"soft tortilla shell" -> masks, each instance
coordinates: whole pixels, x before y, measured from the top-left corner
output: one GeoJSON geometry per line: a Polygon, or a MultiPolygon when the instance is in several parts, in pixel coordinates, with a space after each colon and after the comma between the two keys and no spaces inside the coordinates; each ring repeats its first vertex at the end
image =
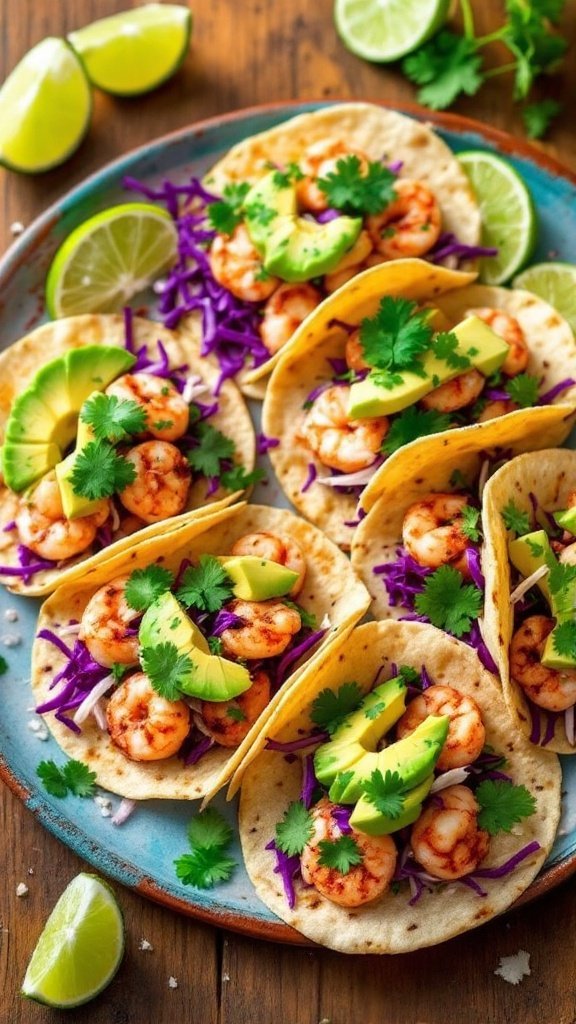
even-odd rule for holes
{"type": "Polygon", "coordinates": [[[482,867],[502,864],[527,843],[537,839],[542,849],[522,862],[511,874],[499,880],[481,880],[488,895],[482,899],[461,884],[449,884],[410,907],[404,888],[397,896],[390,892],[375,904],[350,910],[328,902],[313,888],[305,888],[297,882],[296,908],[289,910],[278,874],[274,874],[275,855],[264,847],[275,836],[275,827],[289,803],[300,796],[301,763],[289,764],[281,754],[264,750],[246,769],[242,784],[239,817],[241,843],[247,870],[260,898],[279,917],[314,941],[346,953],[400,953],[436,944],[485,922],[511,905],[535,877],[550,849],[559,819],[561,774],[557,758],[530,745],[521,733],[512,734],[506,708],[492,676],[483,669],[474,651],[431,626],[415,623],[389,621],[362,625],[351,632],[344,644],[328,653],[307,688],[288,693],[257,742],[261,750],[267,736],[284,742],[311,731],[310,706],[316,695],[326,687],[334,688],[354,679],[367,693],[381,665],[408,664],[420,671],[423,664],[436,682],[447,684],[472,697],[480,704],[489,744],[506,755],[514,782],[523,784],[533,793],[538,809],[510,834],[501,833],[492,839],[490,853],[482,867]]]}
{"type": "MultiPolygon", "coordinates": [[[[294,538],[301,546],[307,558],[307,576],[297,602],[315,614],[319,624],[328,614],[331,625],[320,647],[290,675],[242,745],[233,751],[220,747],[213,748],[194,766],[185,767],[177,757],[154,763],[139,763],[128,760],[111,741],[107,733],[99,731],[91,717],[78,737],[50,715],[46,720],[58,744],[71,757],[82,760],[97,773],[98,784],[129,799],[193,799],[214,794],[227,780],[248,751],[255,737],[286,691],[297,681],[305,686],[317,660],[323,658],[326,647],[361,618],[369,603],[369,595],[356,577],[347,559],[321,532],[288,511],[255,505],[238,504],[210,514],[189,516],[187,524],[152,538],[106,561],[86,567],[82,581],[59,589],[43,604],[38,628],[58,631],[71,620],[79,620],[91,595],[109,580],[157,561],[175,572],[185,556],[196,561],[201,554],[226,554],[239,537],[250,532],[264,530],[294,538]]],[[[50,682],[66,660],[48,641],[36,638],[33,650],[32,683],[36,704],[48,699],[50,682]]]]}
{"type": "MultiPolygon", "coordinates": [[[[0,439],[3,435],[13,401],[30,383],[40,367],[72,349],[88,345],[113,345],[124,347],[124,318],[116,315],[84,315],[60,320],[41,326],[0,354],[0,439]]],[[[191,340],[166,329],[160,324],[140,318],[134,318],[133,327],[135,348],[145,345],[150,355],[156,356],[158,339],[165,345],[172,367],[187,363],[191,373],[200,376],[213,392],[219,377],[218,370],[201,358],[198,349],[191,340]]],[[[235,441],[236,459],[250,471],[255,462],[255,442],[253,426],[242,396],[233,381],[225,381],[219,395],[219,408],[210,423],[235,441]]],[[[86,568],[102,558],[107,559],[112,550],[125,551],[136,542],[133,534],[117,541],[103,552],[93,555],[87,554],[67,561],[61,567],[36,573],[29,583],[12,577],[5,583],[12,592],[35,596],[51,593],[56,587],[81,578],[86,568]]],[[[186,520],[191,510],[217,502],[227,493],[222,487],[207,498],[207,481],[199,480],[191,484],[186,511],[171,520],[171,526],[186,520]]],[[[0,560],[7,565],[18,565],[17,549],[18,537],[16,531],[0,532],[0,560]]],[[[19,504],[19,498],[0,483],[0,522],[7,523],[13,519],[19,504]]],[[[167,527],[167,523],[143,525],[137,532],[139,544],[167,527]]]]}
{"type": "MultiPolygon", "coordinates": [[[[502,509],[512,500],[521,511],[532,513],[531,493],[536,497],[539,507],[549,511],[566,508],[568,495],[576,489],[576,452],[564,449],[551,449],[519,456],[497,472],[485,487],[483,519],[485,539],[483,564],[486,580],[485,613],[485,639],[498,665],[505,699],[514,722],[525,735],[530,735],[531,725],[529,706],[520,687],[512,680],[510,672],[509,647],[514,627],[513,611],[509,599],[511,591],[511,568],[508,556],[508,534],[501,516],[502,509]]],[[[576,754],[576,749],[566,738],[564,715],[556,719],[553,739],[547,744],[547,749],[566,754],[576,754]]]]}
{"type": "Polygon", "coordinates": [[[411,505],[434,492],[453,492],[459,489],[450,480],[456,469],[464,476],[472,491],[477,490],[476,482],[483,462],[487,457],[508,459],[520,453],[559,444],[565,439],[574,415],[567,415],[562,406],[544,406],[518,411],[507,416],[417,440],[391,456],[378,471],[362,495],[362,507],[369,511],[354,533],[352,548],[352,563],[373,597],[372,612],[378,618],[399,618],[406,614],[405,608],[391,605],[382,577],[374,574],[374,567],[395,560],[397,548],[402,545],[402,524],[406,512],[411,505]]]}

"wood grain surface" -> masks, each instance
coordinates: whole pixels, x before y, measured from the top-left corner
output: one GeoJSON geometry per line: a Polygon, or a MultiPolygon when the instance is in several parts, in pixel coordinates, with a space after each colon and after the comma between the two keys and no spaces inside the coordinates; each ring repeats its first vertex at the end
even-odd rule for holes
{"type": "MultiPolygon", "coordinates": [[[[85,1024],[408,1024],[572,1024],[576,1021],[575,878],[536,902],[440,947],[400,957],[345,957],[325,950],[284,947],[226,933],[175,914],[115,886],[126,920],[127,952],[121,970],[108,990],[88,1006],[65,1014],[20,1000],[19,988],[32,948],[55,901],[69,880],[86,865],[38,825],[13,794],[1,786],[0,821],[3,891],[0,907],[0,1024],[85,1024]],[[514,987],[494,974],[501,958],[522,949],[530,953],[530,976],[514,987]],[[27,897],[16,897],[16,885],[23,880],[30,889],[27,897]],[[154,946],[151,952],[138,948],[143,937],[154,946]]],[[[0,171],[0,248],[10,245],[13,222],[29,224],[46,206],[94,170],[130,148],[205,117],[269,101],[302,98],[346,98],[414,101],[414,91],[396,68],[369,65],[347,52],[334,33],[331,0],[197,0],[191,3],[195,24],[191,52],[178,76],[144,99],[119,101],[97,94],[91,131],[76,155],[62,168],[36,178],[0,171]]],[[[47,35],[59,35],[129,6],[128,0],[0,0],[0,78],[4,78],[29,47],[47,35]]],[[[564,113],[544,148],[576,171],[576,138],[574,127],[576,0],[568,0],[563,27],[572,44],[564,72],[547,82],[541,94],[565,101],[564,113]]],[[[511,97],[511,81],[506,77],[491,81],[478,96],[458,103],[454,110],[522,136],[521,117],[511,97]]],[[[477,26],[485,33],[501,22],[503,1],[475,0],[477,26]]]]}

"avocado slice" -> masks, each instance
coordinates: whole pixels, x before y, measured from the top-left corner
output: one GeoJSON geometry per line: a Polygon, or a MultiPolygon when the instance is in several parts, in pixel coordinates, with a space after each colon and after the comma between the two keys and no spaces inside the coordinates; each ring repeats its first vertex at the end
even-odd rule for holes
{"type": "Polygon", "coordinates": [[[295,572],[280,564],[270,560],[248,555],[219,557],[220,564],[234,584],[233,593],[237,598],[250,601],[260,601],[288,594],[299,578],[299,573],[295,572]]]}
{"type": "Polygon", "coordinates": [[[374,751],[379,741],[405,711],[406,689],[405,684],[400,676],[396,676],[375,687],[362,701],[359,707],[346,717],[344,721],[335,731],[329,741],[318,748],[314,757],[314,767],[316,776],[321,783],[328,786],[332,784],[339,773],[346,771],[367,755],[367,751],[374,751]]]}
{"type": "Polygon", "coordinates": [[[572,534],[576,536],[576,507],[574,507],[563,510],[554,513],[554,518],[558,525],[572,534]]]}
{"type": "Polygon", "coordinates": [[[356,242],[362,226],[362,219],[343,215],[323,224],[299,216],[297,210],[297,196],[295,184],[283,182],[276,170],[262,177],[250,190],[244,202],[246,228],[254,245],[262,258],[265,270],[287,282],[303,282],[334,270],[344,255],[356,242]]]}
{"type": "MultiPolygon", "coordinates": [[[[406,370],[399,372],[402,382],[388,388],[378,383],[372,372],[362,381],[351,384],[348,414],[352,419],[377,417],[398,412],[417,402],[441,384],[463,373],[464,369],[451,366],[446,360],[438,358],[431,350],[421,356],[419,361],[425,376],[406,370]]],[[[469,359],[469,369],[476,368],[487,377],[496,372],[504,361],[509,350],[508,344],[477,316],[470,316],[451,330],[459,342],[454,354],[469,359]]]]}
{"type": "Polygon", "coordinates": [[[70,520],[93,514],[102,506],[102,499],[90,499],[75,492],[72,485],[71,478],[78,453],[89,443],[96,439],[91,426],[81,420],[81,409],[78,421],[76,448],[62,461],[55,466],[55,473],[59,487],[64,515],[70,520]]]}
{"type": "Polygon", "coordinates": [[[210,653],[208,643],[196,625],[186,614],[173,594],[165,592],[145,611],[139,630],[139,639],[141,647],[145,648],[168,642],[174,644],[180,653],[187,655],[190,661],[190,669],[180,680],[180,689],[187,695],[209,701],[227,701],[246,691],[253,684],[247,667],[210,653]]]}
{"type": "Polygon", "coordinates": [[[6,441],[2,449],[2,473],[7,486],[16,493],[20,493],[50,470],[56,463],[60,457],[60,451],[57,445],[53,443],[22,443],[6,441]]]}
{"type": "Polygon", "coordinates": [[[357,803],[350,817],[351,826],[364,833],[371,835],[383,835],[395,832],[413,823],[420,816],[423,802],[429,792],[434,781],[433,772],[425,778],[420,784],[405,793],[403,808],[399,816],[393,818],[380,812],[374,804],[372,804],[364,794],[357,803]]]}
{"type": "MultiPolygon", "coordinates": [[[[551,547],[549,538],[545,530],[540,529],[519,537],[509,542],[508,548],[511,564],[526,578],[532,575],[537,569],[546,564],[557,561],[551,547]]],[[[547,576],[543,576],[536,584],[554,612],[547,576]]]]}

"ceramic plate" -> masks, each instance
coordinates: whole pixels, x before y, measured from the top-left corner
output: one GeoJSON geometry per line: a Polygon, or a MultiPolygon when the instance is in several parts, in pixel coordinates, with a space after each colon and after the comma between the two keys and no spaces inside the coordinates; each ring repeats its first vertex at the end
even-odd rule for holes
{"type": "MultiPolygon", "coordinates": [[[[1,679],[3,696],[0,714],[0,775],[48,829],[103,873],[168,906],[217,925],[280,941],[303,942],[303,938],[275,918],[256,896],[242,866],[230,882],[212,891],[199,891],[179,884],[172,861],[187,850],[186,826],[195,808],[191,803],[172,801],[145,802],[121,827],[114,826],[95,801],[69,797],[63,800],[50,797],[40,786],[35,771],[40,760],[50,757],[62,763],[63,757],[51,737],[43,742],[28,728],[33,716],[29,677],[30,650],[39,602],[21,599],[3,592],[0,596],[0,648],[9,661],[9,672],[1,679]]],[[[153,186],[166,177],[178,182],[201,174],[235,143],[299,113],[322,105],[307,103],[259,108],[208,121],[151,143],[104,168],[70,193],[35,222],[15,244],[0,265],[0,337],[6,346],[45,320],[42,297],[46,271],[59,244],[75,226],[94,213],[128,198],[121,181],[127,173],[153,186]]],[[[535,199],[540,223],[539,246],[534,261],[548,258],[576,262],[576,179],[557,165],[505,135],[449,115],[432,118],[444,139],[455,151],[480,148],[505,153],[526,180],[535,199]]],[[[536,897],[576,870],[576,757],[564,759],[564,813],[560,833],[542,872],[524,896],[524,900],[536,897]]],[[[256,497],[269,505],[281,500],[278,489],[271,484],[256,497]]],[[[216,802],[231,822],[235,821],[236,807],[220,799],[216,802]]],[[[241,865],[240,848],[235,851],[241,865]]]]}

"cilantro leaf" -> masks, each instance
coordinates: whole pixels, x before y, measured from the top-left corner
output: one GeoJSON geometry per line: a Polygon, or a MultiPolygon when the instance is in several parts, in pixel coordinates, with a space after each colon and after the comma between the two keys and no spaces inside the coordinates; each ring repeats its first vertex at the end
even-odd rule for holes
{"type": "Polygon", "coordinates": [[[0,655],[0,676],[4,675],[8,670],[8,663],[4,656],[0,655]]]}
{"type": "Polygon", "coordinates": [[[355,711],[363,698],[363,693],[356,682],[345,683],[335,692],[327,687],[314,699],[310,716],[312,721],[331,734],[335,732],[339,726],[351,712],[355,711]]]}
{"type": "Polygon", "coordinates": [[[471,505],[467,505],[462,508],[460,515],[462,520],[461,531],[469,539],[475,542],[479,541],[481,536],[481,532],[478,526],[480,518],[480,510],[471,505]]]}
{"type": "Polygon", "coordinates": [[[261,200],[256,200],[245,206],[245,211],[250,220],[255,223],[265,227],[269,225],[278,215],[278,211],[272,207],[268,206],[261,200]]]}
{"type": "Polygon", "coordinates": [[[433,410],[422,410],[414,406],[410,406],[392,420],[390,428],[382,445],[382,451],[390,455],[403,446],[420,437],[426,436],[447,430],[451,425],[450,415],[433,410]]]}
{"type": "Polygon", "coordinates": [[[418,92],[418,102],[433,109],[444,109],[452,104],[459,94],[474,95],[483,83],[482,58],[477,49],[475,41],[448,31],[442,31],[430,42],[405,58],[402,64],[403,71],[410,80],[421,87],[418,92]]]}
{"type": "Polygon", "coordinates": [[[69,793],[82,797],[89,797],[93,795],[95,787],[96,773],[91,771],[85,763],[70,758],[61,768],[53,760],[41,761],[37,767],[36,773],[49,793],[59,798],[65,798],[69,793]]]}
{"type": "Polygon", "coordinates": [[[241,707],[230,703],[229,707],[228,707],[225,715],[233,721],[238,722],[242,722],[247,720],[247,717],[241,707]]]}
{"type": "Polygon", "coordinates": [[[185,654],[180,654],[176,645],[170,642],[163,642],[154,646],[140,648],[140,660],[144,671],[148,676],[151,684],[156,691],[167,700],[174,701],[179,699],[181,691],[181,684],[194,667],[191,658],[185,654]]]}
{"type": "Polygon", "coordinates": [[[516,60],[514,88],[514,99],[526,98],[536,76],[544,71],[551,70],[564,54],[567,47],[567,41],[550,30],[546,15],[541,4],[528,3],[524,0],[506,0],[506,11],[508,19],[502,33],[502,39],[515,56],[516,60]]]}
{"type": "Polygon", "coordinates": [[[348,874],[352,867],[361,864],[363,860],[363,856],[354,837],[348,833],[335,840],[321,840],[318,845],[319,853],[318,861],[319,865],[334,869],[343,874],[348,874]]]}
{"type": "Polygon", "coordinates": [[[463,370],[471,366],[471,361],[469,357],[458,352],[459,343],[456,335],[452,332],[439,332],[434,340],[432,347],[434,354],[440,359],[446,362],[451,369],[463,370]]]}
{"type": "Polygon", "coordinates": [[[129,606],[138,611],[145,611],[157,598],[170,589],[174,582],[174,574],[167,569],[157,564],[152,564],[144,568],[134,570],[128,578],[125,589],[125,598],[129,606]]]}
{"type": "Polygon", "coordinates": [[[530,520],[528,512],[520,510],[512,498],[501,511],[501,515],[506,529],[516,532],[519,536],[530,532],[530,520]]]}
{"type": "Polygon", "coordinates": [[[203,420],[195,427],[195,437],[198,441],[198,445],[186,452],[186,458],[192,468],[203,475],[209,477],[216,477],[221,475],[221,462],[232,457],[235,451],[235,444],[233,440],[203,420]]]}
{"type": "Polygon", "coordinates": [[[313,820],[311,814],[300,800],[291,802],[284,813],[282,821],[276,825],[276,845],[288,856],[299,854],[303,851],[304,847],[313,834],[314,828],[313,820]]]}
{"type": "Polygon", "coordinates": [[[415,596],[415,608],[418,613],[427,617],[432,624],[449,632],[458,637],[469,631],[473,620],[477,618],[482,608],[483,594],[475,584],[465,584],[462,575],[451,565],[443,565],[425,579],[423,592],[415,596]]]}
{"type": "Polygon", "coordinates": [[[174,862],[177,877],[183,884],[202,889],[212,888],[216,883],[228,880],[237,866],[236,861],[225,853],[221,847],[202,848],[201,847],[179,857],[174,862]]]}
{"type": "Polygon", "coordinates": [[[407,665],[400,665],[398,668],[398,675],[403,682],[405,686],[412,686],[421,687],[421,678],[420,673],[411,666],[407,665]]]}
{"type": "Polygon", "coordinates": [[[209,204],[207,215],[210,226],[220,233],[231,235],[235,228],[243,220],[243,202],[250,188],[249,183],[230,183],[223,189],[223,199],[209,204]]]}
{"type": "Polygon", "coordinates": [[[325,194],[331,207],[341,210],[348,215],[369,214],[378,214],[397,198],[395,190],[396,175],[380,162],[369,162],[365,172],[362,167],[362,163],[358,156],[352,154],[337,160],[336,169],[317,181],[318,188],[325,194]]]}
{"type": "Polygon", "coordinates": [[[181,585],[176,593],[177,599],[187,607],[194,607],[201,611],[210,612],[216,612],[220,610],[224,603],[232,597],[233,591],[233,584],[216,557],[206,554],[200,556],[199,566],[191,566],[186,569],[183,576],[181,585]]]}
{"type": "Polygon", "coordinates": [[[566,621],[558,624],[552,632],[552,643],[554,650],[557,654],[566,656],[572,659],[576,659],[576,621],[566,621]]]}
{"type": "Polygon", "coordinates": [[[450,486],[456,489],[460,489],[467,488],[468,484],[465,477],[460,469],[455,469],[452,473],[449,480],[450,486]]]}
{"type": "Polygon", "coordinates": [[[129,666],[124,664],[118,663],[113,663],[110,668],[110,672],[113,677],[115,682],[117,683],[121,682],[123,678],[129,670],[129,666]]]}
{"type": "Polygon", "coordinates": [[[560,595],[569,591],[576,581],[576,565],[572,565],[558,562],[553,555],[547,562],[550,571],[548,575],[547,580],[550,591],[553,596],[560,595]]]}
{"type": "Polygon", "coordinates": [[[526,543],[529,548],[531,553],[534,558],[538,558],[544,554],[544,547],[536,542],[532,541],[527,536],[525,539],[526,543]]]}
{"type": "Polygon", "coordinates": [[[207,640],[209,648],[211,654],[214,654],[220,656],[222,653],[222,649],[223,645],[221,637],[213,636],[209,636],[207,640]]]}
{"type": "Polygon", "coordinates": [[[376,720],[385,709],[386,706],[384,700],[372,706],[367,707],[364,712],[366,717],[370,720],[376,720]]]}
{"type": "Polygon", "coordinates": [[[224,471],[220,475],[220,482],[223,487],[231,491],[241,490],[254,485],[266,477],[265,471],[259,468],[257,468],[250,472],[246,471],[245,467],[238,465],[234,465],[232,469],[224,471]]]}
{"type": "Polygon", "coordinates": [[[73,491],[77,494],[92,500],[108,497],[123,490],[136,479],[135,465],[117,453],[109,442],[102,440],[97,440],[88,444],[76,455],[70,479],[73,491]]]}
{"type": "Polygon", "coordinates": [[[533,814],[536,808],[536,800],[524,785],[514,785],[506,781],[485,780],[475,789],[475,797],[481,808],[478,818],[479,827],[494,835],[501,831],[510,832],[514,824],[533,814]]]}
{"type": "Polygon", "coordinates": [[[81,420],[91,426],[96,439],[105,440],[116,443],[145,430],[147,417],[145,408],[133,400],[120,399],[115,395],[108,395],[99,393],[94,395],[83,404],[80,414],[81,420]]]}
{"type": "Polygon", "coordinates": [[[512,378],[506,383],[505,389],[515,403],[522,408],[531,407],[536,404],[538,397],[539,383],[537,378],[529,374],[524,373],[512,378]]]}
{"type": "Polygon", "coordinates": [[[536,139],[544,137],[547,133],[553,119],[560,113],[562,106],[560,103],[552,99],[547,99],[526,106],[522,112],[522,116],[526,132],[529,138],[536,139]]]}
{"type": "Polygon", "coordinates": [[[372,772],[370,779],[362,782],[362,788],[367,800],[375,806],[379,813],[394,820],[400,816],[404,808],[405,800],[405,787],[403,779],[398,772],[387,770],[383,777],[381,770],[377,769],[372,772]]]}
{"type": "Polygon", "coordinates": [[[387,296],[381,300],[379,308],[374,317],[362,319],[360,326],[360,340],[366,362],[371,366],[392,373],[405,369],[413,369],[417,357],[429,349],[432,342],[433,330],[429,322],[429,311],[418,309],[417,303],[406,299],[387,296]]]}
{"type": "Polygon", "coordinates": [[[296,602],[286,599],[282,602],[288,607],[298,612],[300,616],[302,627],[304,628],[317,629],[317,620],[315,614],[308,611],[296,602]]]}
{"type": "Polygon", "coordinates": [[[212,807],[208,807],[198,813],[191,819],[187,830],[189,842],[193,848],[207,849],[226,846],[233,840],[233,830],[219,811],[212,807]]]}
{"type": "Polygon", "coordinates": [[[296,163],[290,162],[284,170],[274,167],[274,165],[270,165],[274,172],[272,182],[278,187],[286,187],[293,182],[301,181],[304,177],[303,173],[296,163]]]}
{"type": "Polygon", "coordinates": [[[68,793],[68,785],[59,766],[52,760],[47,760],[39,763],[36,769],[36,773],[41,780],[46,790],[52,795],[59,798],[64,798],[68,793]]]}

